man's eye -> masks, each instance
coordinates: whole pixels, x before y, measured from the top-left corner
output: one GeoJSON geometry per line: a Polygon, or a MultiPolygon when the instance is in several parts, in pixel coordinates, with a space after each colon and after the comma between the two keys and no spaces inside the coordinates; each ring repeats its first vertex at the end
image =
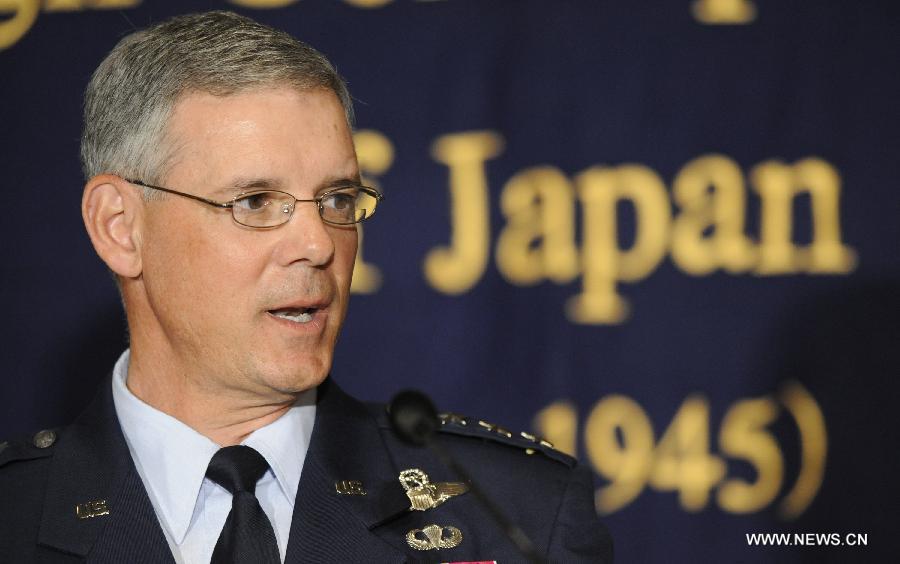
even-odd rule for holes
{"type": "Polygon", "coordinates": [[[261,193],[251,194],[240,198],[235,201],[234,205],[244,211],[259,211],[264,209],[272,203],[272,199],[271,194],[263,192],[261,193]]]}
{"type": "Polygon", "coordinates": [[[323,206],[339,210],[352,209],[356,200],[356,191],[351,192],[337,192],[329,194],[323,198],[322,203],[323,206]]]}

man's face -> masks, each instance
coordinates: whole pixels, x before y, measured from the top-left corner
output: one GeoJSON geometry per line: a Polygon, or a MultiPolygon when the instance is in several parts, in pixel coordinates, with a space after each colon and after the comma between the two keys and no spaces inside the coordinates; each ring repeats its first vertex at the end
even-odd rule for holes
{"type": "MultiPolygon", "coordinates": [[[[131,322],[133,348],[141,344],[146,350],[134,351],[179,372],[178,377],[197,379],[201,386],[270,396],[274,392],[292,393],[318,385],[330,369],[334,346],[346,311],[357,244],[356,226],[333,226],[322,222],[315,203],[297,203],[289,223],[271,229],[254,229],[235,224],[229,212],[175,195],[147,203],[141,245],[142,272],[140,284],[146,297],[146,314],[131,322]]],[[[285,191],[300,199],[311,199],[333,186],[360,180],[352,139],[342,107],[333,93],[323,90],[299,91],[287,87],[255,90],[223,97],[196,92],[185,96],[176,106],[169,121],[168,138],[174,145],[176,157],[162,186],[224,202],[242,192],[261,188],[285,191]]]]}

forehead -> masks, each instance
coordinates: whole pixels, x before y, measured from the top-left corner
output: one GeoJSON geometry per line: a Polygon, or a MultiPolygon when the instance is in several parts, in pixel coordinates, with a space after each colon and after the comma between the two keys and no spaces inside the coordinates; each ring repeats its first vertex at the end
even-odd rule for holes
{"type": "Polygon", "coordinates": [[[166,138],[173,155],[167,179],[219,184],[234,176],[247,177],[261,176],[280,178],[285,184],[294,185],[320,181],[322,177],[355,177],[358,173],[352,137],[343,108],[334,92],[323,89],[301,90],[285,86],[254,89],[225,96],[218,96],[203,92],[193,92],[183,95],[174,107],[168,123],[166,138]]]}

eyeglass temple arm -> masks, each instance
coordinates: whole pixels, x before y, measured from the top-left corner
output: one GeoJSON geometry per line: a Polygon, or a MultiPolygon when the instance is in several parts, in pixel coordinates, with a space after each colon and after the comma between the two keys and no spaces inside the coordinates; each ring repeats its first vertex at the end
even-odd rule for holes
{"type": "Polygon", "coordinates": [[[148,184],[141,181],[129,179],[123,179],[128,182],[140,186],[173,194],[178,195],[199,201],[220,208],[229,208],[233,207],[233,202],[221,202],[182,192],[158,186],[148,184]]]}
{"type": "MultiPolygon", "coordinates": [[[[221,208],[230,208],[234,206],[234,201],[221,202],[182,192],[158,186],[152,185],[141,181],[125,178],[127,182],[156,190],[186,197],[221,208]]],[[[379,191],[371,187],[362,185],[356,185],[356,187],[366,191],[380,202],[384,200],[385,196],[379,191]]],[[[313,199],[295,199],[295,202],[315,202],[321,205],[321,199],[323,195],[313,199]]],[[[340,188],[334,189],[339,190],[340,188]]]]}

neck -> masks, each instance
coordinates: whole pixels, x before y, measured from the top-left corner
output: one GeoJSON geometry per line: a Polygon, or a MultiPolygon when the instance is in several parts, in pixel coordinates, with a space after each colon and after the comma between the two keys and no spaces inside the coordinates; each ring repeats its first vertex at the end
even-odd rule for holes
{"type": "Polygon", "coordinates": [[[137,397],[149,405],[177,419],[222,447],[240,444],[252,432],[273,422],[286,413],[296,401],[296,395],[281,393],[265,396],[234,388],[218,385],[208,379],[200,378],[176,367],[145,358],[132,348],[126,383],[129,390],[137,397]]]}
{"type": "Polygon", "coordinates": [[[262,382],[254,380],[237,368],[228,366],[216,367],[199,364],[198,359],[204,357],[196,351],[177,347],[177,341],[170,338],[159,323],[146,299],[146,292],[141,289],[142,279],[125,283],[123,294],[127,312],[131,349],[126,385],[134,395],[149,405],[177,419],[221,446],[237,445],[254,431],[275,421],[287,412],[297,400],[299,393],[273,389],[262,382]]]}

